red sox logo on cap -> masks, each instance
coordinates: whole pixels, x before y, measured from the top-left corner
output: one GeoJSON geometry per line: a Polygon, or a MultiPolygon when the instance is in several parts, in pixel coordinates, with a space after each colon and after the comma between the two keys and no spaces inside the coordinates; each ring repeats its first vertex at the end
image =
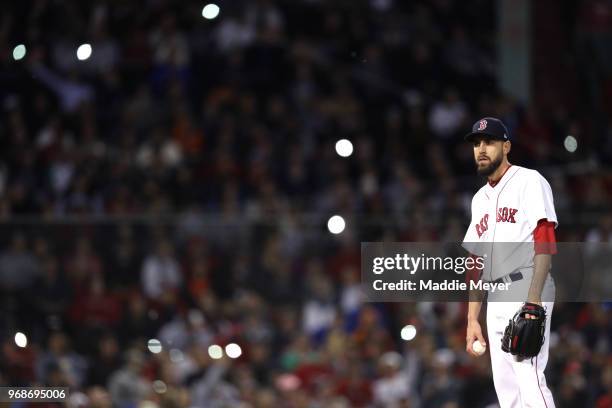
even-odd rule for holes
{"type": "Polygon", "coordinates": [[[485,129],[486,129],[487,125],[487,121],[483,119],[479,121],[479,125],[478,130],[481,131],[485,129]]]}

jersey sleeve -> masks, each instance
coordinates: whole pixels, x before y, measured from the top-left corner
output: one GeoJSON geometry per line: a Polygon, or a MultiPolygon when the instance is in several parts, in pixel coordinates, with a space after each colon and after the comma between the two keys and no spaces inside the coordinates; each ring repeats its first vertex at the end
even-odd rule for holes
{"type": "Polygon", "coordinates": [[[550,222],[554,223],[555,229],[558,224],[557,218],[554,206],[553,194],[550,186],[546,179],[536,172],[534,176],[528,178],[523,195],[524,204],[522,206],[531,231],[535,230],[540,220],[545,219],[550,222]]]}
{"type": "Polygon", "coordinates": [[[472,220],[469,225],[463,240],[463,246],[465,247],[466,244],[475,242],[479,242],[479,240],[475,230],[473,227],[473,220],[472,220]]]}
{"type": "Polygon", "coordinates": [[[533,233],[534,239],[534,248],[536,254],[548,254],[552,255],[557,253],[555,232],[554,231],[554,223],[543,219],[539,221],[537,226],[533,233]]]}

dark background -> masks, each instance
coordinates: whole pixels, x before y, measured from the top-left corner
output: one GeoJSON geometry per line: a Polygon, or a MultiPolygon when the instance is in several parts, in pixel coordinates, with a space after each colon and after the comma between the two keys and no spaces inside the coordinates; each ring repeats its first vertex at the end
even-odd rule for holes
{"type": "MultiPolygon", "coordinates": [[[[531,4],[531,100],[522,103],[500,91],[497,2],[485,1],[316,1],[223,1],[218,19],[202,19],[203,3],[170,1],[41,1],[3,2],[0,18],[0,341],[0,382],[9,385],[69,385],[71,406],[116,407],[346,407],[351,406],[484,407],[495,402],[488,358],[472,359],[465,354],[465,305],[457,303],[364,304],[359,293],[360,241],[461,241],[469,219],[469,202],[482,181],[475,176],[472,151],[461,139],[479,117],[496,116],[505,121],[514,139],[510,162],[539,170],[551,183],[560,225],[557,238],[562,241],[609,242],[612,235],[611,197],[612,7],[610,0],[538,1],[531,4]],[[238,360],[209,358],[208,346],[237,342],[244,352],[238,360]],[[348,226],[339,236],[328,233],[325,223],[334,213],[344,216],[348,226]],[[350,158],[340,158],[333,146],[341,138],[351,139],[356,150],[350,158]],[[90,60],[78,61],[74,50],[85,41],[94,47],[90,60]],[[414,341],[402,341],[399,330],[410,323],[418,330],[414,341]],[[160,338],[164,351],[154,355],[146,348],[149,338],[160,338]],[[27,56],[16,62],[11,54],[16,44],[26,44],[27,56]],[[563,147],[568,134],[576,138],[579,148],[572,154],[563,147]],[[17,330],[27,335],[27,348],[15,344],[17,330]]],[[[610,304],[557,303],[555,308],[547,379],[559,407],[612,407],[610,304]]]]}

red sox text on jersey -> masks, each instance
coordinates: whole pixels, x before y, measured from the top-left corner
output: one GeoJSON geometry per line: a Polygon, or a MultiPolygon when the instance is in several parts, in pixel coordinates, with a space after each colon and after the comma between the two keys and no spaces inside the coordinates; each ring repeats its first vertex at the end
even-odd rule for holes
{"type": "MultiPolygon", "coordinates": [[[[516,223],[515,216],[519,209],[510,208],[508,207],[498,208],[496,219],[496,222],[501,222],[516,223]]],[[[480,238],[484,232],[486,232],[488,228],[488,219],[489,215],[485,214],[481,219],[475,226],[478,237],[480,238]]]]}

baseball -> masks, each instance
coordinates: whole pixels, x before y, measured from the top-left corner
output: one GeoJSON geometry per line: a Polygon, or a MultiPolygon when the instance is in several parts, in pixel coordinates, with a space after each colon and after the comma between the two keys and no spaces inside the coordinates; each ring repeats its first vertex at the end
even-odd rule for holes
{"type": "Polygon", "coordinates": [[[486,345],[483,345],[479,340],[475,340],[473,343],[472,348],[474,352],[478,355],[483,355],[486,350],[486,345]]]}

